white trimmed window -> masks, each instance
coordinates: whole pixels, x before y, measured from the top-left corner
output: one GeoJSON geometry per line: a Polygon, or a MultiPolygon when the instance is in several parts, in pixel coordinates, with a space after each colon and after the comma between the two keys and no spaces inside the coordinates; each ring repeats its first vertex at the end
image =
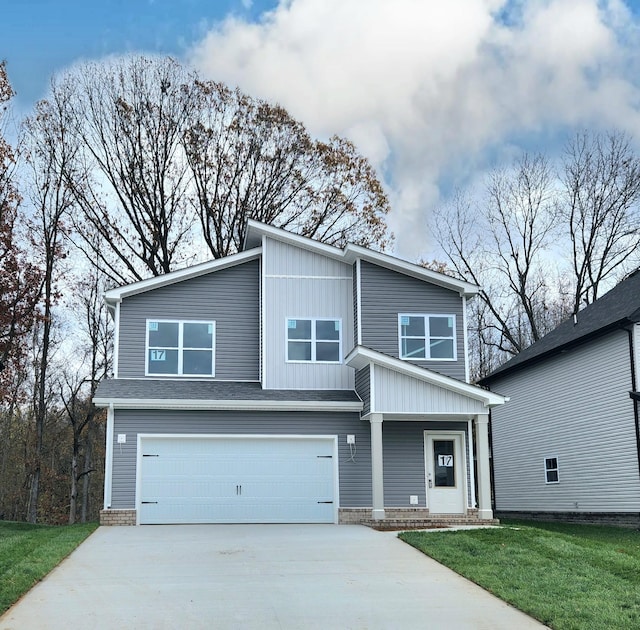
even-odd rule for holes
{"type": "Polygon", "coordinates": [[[146,351],[146,375],[199,376],[215,376],[215,322],[208,321],[147,320],[146,351]]]}
{"type": "Polygon", "coordinates": [[[455,315],[415,314],[402,314],[398,315],[399,339],[399,355],[401,359],[416,360],[456,360],[456,326],[455,315]]]}
{"type": "Polygon", "coordinates": [[[286,318],[286,340],[287,345],[286,356],[288,362],[308,362],[341,363],[341,320],[324,318],[286,318]]]}
{"type": "Polygon", "coordinates": [[[558,457],[549,457],[545,459],[545,479],[547,484],[555,483],[559,483],[559,476],[558,457]]]}

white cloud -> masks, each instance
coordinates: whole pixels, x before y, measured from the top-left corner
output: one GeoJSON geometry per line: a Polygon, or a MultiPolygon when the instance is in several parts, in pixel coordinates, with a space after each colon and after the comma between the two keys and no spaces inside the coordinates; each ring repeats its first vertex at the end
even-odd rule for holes
{"type": "Polygon", "coordinates": [[[280,102],[316,135],[326,136],[336,133],[350,137],[384,174],[394,208],[389,223],[396,234],[398,254],[412,258],[429,251],[426,213],[442,199],[443,181],[463,183],[488,166],[487,159],[506,146],[512,155],[514,138],[547,135],[572,126],[616,126],[640,134],[640,91],[637,78],[640,64],[635,48],[639,23],[621,0],[449,0],[443,3],[414,0],[284,0],[257,24],[232,17],[212,30],[191,50],[190,61],[206,76],[235,85],[252,94],[280,102]]]}

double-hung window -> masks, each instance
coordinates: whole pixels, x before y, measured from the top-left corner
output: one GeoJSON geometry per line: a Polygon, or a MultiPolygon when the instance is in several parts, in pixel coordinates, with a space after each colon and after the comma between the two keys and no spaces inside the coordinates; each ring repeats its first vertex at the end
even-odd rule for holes
{"type": "Polygon", "coordinates": [[[545,460],[545,480],[547,484],[554,483],[559,483],[559,474],[558,457],[546,457],[545,460]]]}
{"type": "Polygon", "coordinates": [[[412,360],[456,360],[456,328],[455,315],[405,314],[399,314],[398,322],[399,328],[400,358],[412,360]]]}
{"type": "Polygon", "coordinates": [[[198,376],[214,376],[215,353],[214,349],[215,339],[215,321],[189,321],[147,320],[147,338],[146,375],[198,376]]]}
{"type": "Polygon", "coordinates": [[[341,363],[341,320],[325,318],[290,318],[286,319],[287,362],[308,362],[341,363]]]}

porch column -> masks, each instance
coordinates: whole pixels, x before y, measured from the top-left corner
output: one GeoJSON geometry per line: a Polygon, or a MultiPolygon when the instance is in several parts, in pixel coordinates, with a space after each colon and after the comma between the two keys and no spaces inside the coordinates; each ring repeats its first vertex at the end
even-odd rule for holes
{"type": "Polygon", "coordinates": [[[383,425],[383,414],[379,413],[372,413],[369,417],[371,428],[371,444],[372,478],[372,501],[373,505],[372,514],[372,519],[379,520],[385,518],[384,501],[383,457],[382,429],[383,425]]]}
{"type": "Polygon", "coordinates": [[[489,461],[488,414],[478,414],[475,419],[476,425],[476,444],[477,466],[478,494],[478,515],[480,519],[492,519],[493,515],[491,503],[491,486],[489,461]]]}

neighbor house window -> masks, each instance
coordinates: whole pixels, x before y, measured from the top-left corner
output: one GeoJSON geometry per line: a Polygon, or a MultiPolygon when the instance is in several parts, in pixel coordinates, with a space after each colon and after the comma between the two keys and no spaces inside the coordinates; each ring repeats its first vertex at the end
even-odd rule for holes
{"type": "Polygon", "coordinates": [[[447,315],[399,314],[399,324],[400,358],[415,360],[456,360],[455,315],[447,315]]]}
{"type": "Polygon", "coordinates": [[[214,364],[215,322],[188,321],[147,320],[147,375],[208,376],[214,376],[214,364]]]}
{"type": "Polygon", "coordinates": [[[545,458],[545,473],[546,483],[559,483],[559,476],[558,459],[555,457],[545,458]]]}
{"type": "Polygon", "coordinates": [[[341,321],[337,319],[327,319],[321,318],[299,319],[288,318],[286,321],[287,361],[338,363],[341,361],[341,321]]]}

